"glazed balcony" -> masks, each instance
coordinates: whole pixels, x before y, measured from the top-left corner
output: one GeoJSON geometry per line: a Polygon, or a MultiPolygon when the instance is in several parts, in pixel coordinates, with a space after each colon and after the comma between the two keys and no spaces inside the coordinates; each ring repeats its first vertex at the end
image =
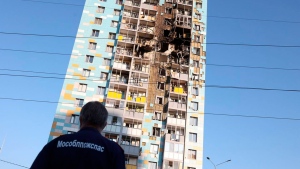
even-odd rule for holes
{"type": "Polygon", "coordinates": [[[120,55],[129,56],[133,56],[133,49],[131,48],[124,48],[118,47],[116,50],[116,54],[120,55]]]}
{"type": "Polygon", "coordinates": [[[111,124],[107,124],[103,131],[105,132],[116,133],[120,133],[121,131],[122,126],[115,125],[111,124]]]}
{"type": "Polygon", "coordinates": [[[129,70],[130,70],[130,62],[123,62],[119,60],[115,60],[113,66],[114,69],[129,70]]]}
{"type": "Polygon", "coordinates": [[[173,109],[177,110],[175,109],[179,110],[186,111],[187,107],[187,104],[183,102],[181,102],[171,101],[173,100],[169,101],[169,109],[173,109]]]}
{"type": "Polygon", "coordinates": [[[133,0],[126,0],[124,4],[128,6],[130,6],[139,7],[140,5],[140,1],[136,0],[137,1],[133,0]]]}
{"type": "Polygon", "coordinates": [[[135,31],[137,30],[137,24],[131,23],[122,23],[121,25],[121,29],[135,31]]]}
{"type": "Polygon", "coordinates": [[[143,120],[144,115],[143,110],[144,109],[138,109],[140,110],[134,109],[129,109],[127,108],[124,114],[124,117],[134,119],[143,120]]]}
{"type": "Polygon", "coordinates": [[[185,127],[185,119],[176,118],[168,117],[167,120],[167,125],[179,126],[184,127],[185,127]]]}
{"type": "Polygon", "coordinates": [[[169,133],[165,135],[166,141],[173,142],[179,142],[184,143],[184,136],[183,135],[173,134],[169,134],[169,133]]]}

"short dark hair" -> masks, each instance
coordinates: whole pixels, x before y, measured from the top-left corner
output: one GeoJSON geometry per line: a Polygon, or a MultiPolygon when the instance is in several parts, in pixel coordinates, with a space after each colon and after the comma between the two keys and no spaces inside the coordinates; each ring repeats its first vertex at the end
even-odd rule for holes
{"type": "Polygon", "coordinates": [[[91,101],[93,102],[89,102],[83,106],[80,112],[80,115],[82,122],[83,123],[99,127],[104,127],[106,123],[108,115],[108,112],[103,104],[97,101],[91,101]]]}

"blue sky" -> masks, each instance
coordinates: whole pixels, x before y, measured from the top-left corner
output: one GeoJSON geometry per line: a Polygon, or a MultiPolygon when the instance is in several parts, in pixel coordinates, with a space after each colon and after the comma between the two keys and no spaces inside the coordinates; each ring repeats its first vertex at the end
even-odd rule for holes
{"type": "MultiPolygon", "coordinates": [[[[205,120],[204,151],[204,157],[209,156],[216,164],[229,159],[233,161],[218,167],[224,169],[241,169],[300,168],[300,150],[300,121],[277,120],[233,117],[206,115],[205,120]]],[[[0,159],[17,163],[29,167],[37,154],[47,141],[56,108],[56,104],[0,100],[0,144],[7,134],[5,147],[0,155],[0,159]]],[[[65,35],[75,36],[77,30],[82,11],[82,7],[55,5],[27,2],[16,0],[2,0],[0,7],[0,31],[65,35]]],[[[205,113],[218,113],[300,118],[300,93],[290,92],[247,90],[207,88],[205,109],[205,113]]],[[[207,42],[294,45],[300,45],[300,39],[299,24],[222,19],[208,17],[207,42]]],[[[207,63],[272,67],[300,68],[300,48],[284,48],[207,45],[207,63]]],[[[300,89],[299,71],[248,69],[207,66],[206,75],[206,85],[223,85],[270,88],[300,89]]],[[[299,1],[293,0],[286,1],[274,0],[266,0],[262,1],[254,0],[231,0],[223,1],[209,0],[208,5],[208,15],[279,20],[300,21],[299,1]]],[[[22,98],[40,100],[57,101],[64,80],[0,76],[0,97],[22,98]]],[[[15,52],[0,51],[0,68],[17,69],[61,73],[65,73],[70,56],[51,55],[15,52]]],[[[71,53],[74,39],[68,38],[32,37],[26,36],[0,35],[0,48],[7,48],[44,51],[63,53],[71,53]]],[[[0,168],[11,169],[18,169],[19,167],[0,162],[0,168]]],[[[54,0],[58,2],[84,4],[83,0],[72,1],[68,0],[54,0]]],[[[204,158],[204,169],[211,169],[214,167],[204,158]]],[[[4,71],[0,71],[0,74],[26,74],[4,71]]]]}

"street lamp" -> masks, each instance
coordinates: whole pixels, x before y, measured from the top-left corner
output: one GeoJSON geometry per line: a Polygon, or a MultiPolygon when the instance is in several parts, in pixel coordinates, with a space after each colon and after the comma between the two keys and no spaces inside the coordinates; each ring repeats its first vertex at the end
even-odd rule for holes
{"type": "Polygon", "coordinates": [[[209,157],[206,158],[213,164],[215,169],[217,169],[217,165],[218,166],[225,163],[230,162],[232,160],[228,160],[223,162],[216,165],[215,165],[209,157]]]}

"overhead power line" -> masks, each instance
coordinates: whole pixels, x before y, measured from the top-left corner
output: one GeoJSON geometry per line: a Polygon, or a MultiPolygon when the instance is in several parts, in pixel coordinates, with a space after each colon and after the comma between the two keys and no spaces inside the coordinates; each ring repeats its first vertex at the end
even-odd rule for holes
{"type": "MultiPolygon", "coordinates": [[[[214,45],[233,46],[238,46],[257,47],[269,47],[286,48],[300,48],[300,45],[287,45],[269,44],[259,44],[241,43],[232,43],[214,42],[207,42],[201,44],[214,45]]],[[[27,33],[11,32],[5,32],[1,31],[0,34],[12,35],[29,36],[49,37],[60,38],[85,38],[98,39],[102,39],[119,40],[116,38],[107,38],[89,37],[79,37],[67,35],[60,35],[42,34],[27,33]]],[[[29,51],[14,49],[0,49],[0,50],[4,50],[21,51],[27,52],[29,51]]],[[[45,52],[40,52],[43,53],[45,52]]],[[[30,52],[32,52],[31,50],[30,52]]],[[[55,54],[57,54],[56,52],[55,54]]]]}
{"type": "Polygon", "coordinates": [[[24,168],[25,168],[29,169],[30,168],[19,164],[18,164],[11,162],[0,159],[0,161],[6,163],[17,166],[24,168]]]}
{"type": "MultiPolygon", "coordinates": [[[[236,86],[232,86],[214,85],[204,85],[201,87],[206,88],[214,88],[227,89],[231,89],[250,90],[255,90],[268,91],[272,91],[289,92],[300,92],[300,90],[298,89],[288,89],[272,88],[268,88],[252,87],[236,86]]],[[[100,80],[90,79],[80,79],[74,78],[56,77],[45,76],[27,75],[9,74],[0,74],[0,76],[19,77],[34,78],[53,79],[71,79],[83,81],[106,81],[108,80],[104,80],[98,79],[100,80]]],[[[157,84],[157,82],[142,82],[140,83],[147,84],[157,84]]],[[[202,86],[200,85],[192,85],[188,84],[188,86],[202,86]]],[[[108,81],[117,83],[120,81],[108,81]]],[[[129,83],[132,82],[136,82],[133,80],[131,81],[127,82],[129,83]]],[[[120,85],[122,85],[121,83],[120,85]]]]}
{"type": "MultiPolygon", "coordinates": [[[[268,119],[281,120],[285,120],[300,121],[300,118],[283,117],[265,116],[251,115],[233,114],[215,113],[203,113],[201,114],[208,115],[221,116],[236,117],[251,118],[268,119]]],[[[8,98],[0,97],[0,100],[8,100],[17,101],[34,102],[40,103],[53,104],[75,104],[73,103],[68,103],[58,102],[42,100],[25,99],[19,98],[8,98]]],[[[152,109],[144,109],[145,111],[150,110],[154,110],[152,109]]],[[[123,109],[121,108],[114,108],[117,109],[123,109]]]]}
{"type": "Polygon", "coordinates": [[[209,63],[205,65],[209,66],[224,67],[240,68],[258,69],[276,70],[292,71],[300,71],[300,69],[296,68],[291,68],[275,67],[271,67],[255,66],[239,65],[235,65],[221,64],[217,64],[209,63]]]}
{"type": "MultiPolygon", "coordinates": [[[[203,15],[201,16],[205,16],[209,18],[226,19],[240,20],[247,21],[251,21],[268,22],[282,23],[299,24],[300,22],[300,21],[293,21],[283,20],[265,19],[250,18],[236,17],[225,16],[209,15],[203,15]]],[[[72,6],[77,7],[93,7],[95,8],[99,6],[91,6],[78,4],[66,3],[52,2],[48,1],[32,0],[20,0],[22,1],[29,2],[40,3],[56,5],[72,6]]],[[[106,7],[106,8],[113,9],[115,8],[106,7]]],[[[99,3],[101,3],[100,1],[99,3]]]]}

